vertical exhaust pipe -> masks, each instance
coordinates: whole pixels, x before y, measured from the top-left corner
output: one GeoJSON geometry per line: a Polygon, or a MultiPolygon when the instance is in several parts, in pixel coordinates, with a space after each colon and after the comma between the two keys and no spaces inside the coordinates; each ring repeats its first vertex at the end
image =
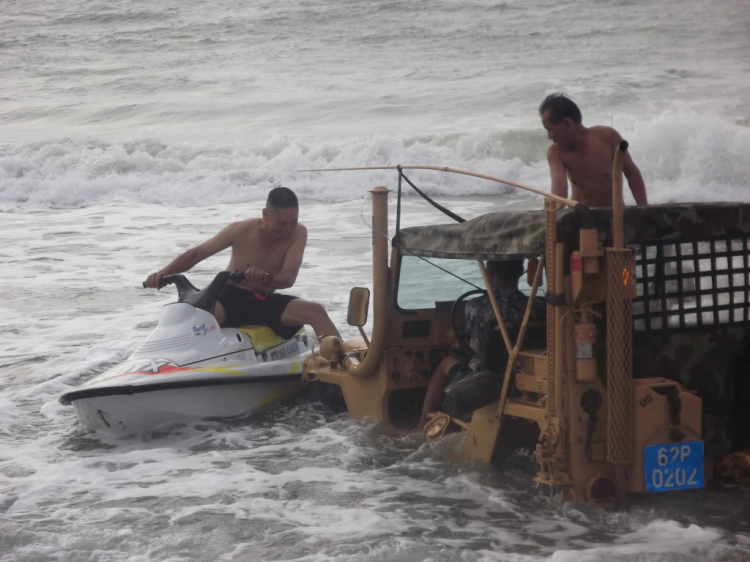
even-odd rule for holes
{"type": "Polygon", "coordinates": [[[388,269],[388,194],[390,190],[382,185],[369,190],[372,195],[373,229],[372,233],[373,261],[373,331],[371,337],[370,345],[362,362],[357,364],[353,357],[346,366],[348,372],[357,378],[365,378],[371,376],[378,367],[385,344],[385,336],[388,323],[388,306],[389,292],[388,269]]]}
{"type": "Polygon", "coordinates": [[[608,403],[607,460],[615,464],[616,504],[622,504],[626,487],[626,466],[633,462],[632,351],[632,299],[635,295],[635,257],[632,251],[624,247],[624,207],[622,189],[622,175],[623,159],[628,146],[627,141],[622,141],[616,152],[613,164],[613,247],[606,249],[607,290],[607,399],[608,403]]]}
{"type": "Polygon", "coordinates": [[[624,248],[624,208],[622,171],[624,158],[629,146],[628,142],[623,139],[620,143],[615,153],[613,165],[613,248],[624,248]]]}

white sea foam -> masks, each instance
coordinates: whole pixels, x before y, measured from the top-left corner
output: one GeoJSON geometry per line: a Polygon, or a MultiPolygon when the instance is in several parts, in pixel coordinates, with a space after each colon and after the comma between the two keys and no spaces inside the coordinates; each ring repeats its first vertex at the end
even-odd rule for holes
{"type": "Polygon", "coordinates": [[[722,538],[721,533],[714,529],[700,527],[696,525],[682,525],[672,521],[662,521],[657,520],[648,523],[635,530],[615,539],[614,544],[588,548],[555,552],[550,558],[550,562],[597,562],[605,560],[620,561],[630,560],[634,557],[659,560],[666,562],[678,562],[687,558],[702,556],[709,560],[721,555],[724,548],[719,542],[722,538]]]}
{"type": "MultiPolygon", "coordinates": [[[[124,358],[155,324],[161,304],[173,300],[173,291],[143,291],[138,285],[145,275],[184,248],[199,242],[227,221],[261,212],[262,201],[240,205],[215,205],[203,208],[200,224],[195,223],[195,208],[116,203],[72,209],[8,214],[1,235],[15,244],[4,245],[0,281],[4,301],[12,306],[14,322],[6,333],[0,407],[0,524],[4,562],[54,558],[62,560],[194,560],[204,558],[242,562],[283,558],[303,561],[396,560],[556,562],[562,560],[628,560],[637,555],[650,562],[670,560],[672,550],[693,562],[719,554],[733,562],[750,552],[740,530],[725,530],[728,516],[698,516],[703,507],[691,506],[693,522],[684,523],[681,506],[643,509],[613,517],[603,513],[559,509],[529,484],[529,474],[482,472],[457,459],[461,436],[433,444],[383,434],[370,422],[329,416],[316,405],[284,407],[243,420],[171,426],[140,437],[113,438],[79,432],[71,409],[58,404],[57,396],[124,358]]],[[[310,232],[309,250],[295,292],[322,302],[347,335],[354,333],[344,322],[349,286],[369,284],[370,234],[361,222],[361,202],[303,204],[302,217],[310,232]]],[[[498,198],[451,199],[468,218],[500,205],[498,198]]],[[[403,210],[412,223],[444,220],[438,213],[412,198],[403,210]]],[[[188,275],[200,287],[226,262],[227,255],[218,255],[188,275]]]]}
{"type": "MultiPolygon", "coordinates": [[[[158,204],[184,207],[262,201],[270,187],[287,184],[303,198],[313,200],[342,201],[360,198],[364,190],[379,183],[395,187],[395,171],[377,171],[310,173],[298,170],[365,166],[424,165],[445,166],[498,176],[549,190],[549,174],[544,154],[549,143],[541,129],[479,134],[424,135],[416,137],[358,137],[333,140],[274,137],[264,142],[220,144],[211,143],[167,144],[151,138],[118,143],[64,139],[60,141],[1,145],[0,150],[0,208],[7,210],[79,207],[115,201],[158,204]]],[[[744,156],[750,149],[750,128],[718,117],[685,110],[665,113],[650,120],[623,122],[619,130],[631,142],[631,153],[643,172],[652,202],[730,200],[747,200],[747,179],[750,175],[750,164],[744,156]]],[[[430,194],[446,196],[517,194],[512,188],[490,182],[434,172],[414,171],[407,174],[430,194]]]]}
{"type": "MultiPolygon", "coordinates": [[[[696,200],[748,200],[747,2],[743,1],[666,0],[632,7],[623,2],[435,0],[426,11],[421,3],[255,1],[139,2],[5,0],[0,39],[0,307],[0,562],[158,562],[293,560],[308,562],[559,562],[563,561],[744,562],[750,558],[747,490],[705,490],[696,495],[636,497],[631,511],[614,514],[560,507],[531,485],[529,474],[508,469],[488,472],[457,459],[462,444],[458,434],[434,445],[383,434],[374,423],[335,416],[320,405],[285,405],[244,419],[171,426],[138,437],[112,438],[80,431],[71,408],[59,405],[58,396],[125,358],[156,324],[160,306],[175,299],[173,291],[142,291],[144,276],[234,220],[258,215],[269,187],[286,184],[299,192],[310,241],[294,292],[323,304],[347,337],[356,331],[345,323],[348,288],[370,284],[370,233],[362,223],[361,198],[374,185],[396,186],[394,171],[298,173],[307,168],[410,164],[447,166],[505,177],[547,189],[546,138],[538,121],[537,106],[544,94],[563,89],[581,104],[586,125],[613,124],[629,141],[653,202],[696,200]]],[[[434,172],[408,172],[417,185],[466,218],[511,204],[536,205],[539,199],[489,182],[434,172]]],[[[415,197],[405,202],[406,225],[446,220],[415,197]]],[[[223,253],[195,267],[188,276],[199,287],[227,264],[223,253]]]]}

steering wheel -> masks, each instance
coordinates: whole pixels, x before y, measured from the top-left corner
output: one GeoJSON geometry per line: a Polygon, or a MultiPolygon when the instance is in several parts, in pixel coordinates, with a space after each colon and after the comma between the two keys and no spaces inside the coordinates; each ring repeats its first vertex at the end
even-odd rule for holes
{"type": "Polygon", "coordinates": [[[452,306],[451,311],[451,323],[457,340],[459,344],[464,344],[470,348],[470,343],[469,334],[466,332],[460,332],[458,329],[458,325],[457,321],[458,311],[463,308],[462,304],[465,299],[472,296],[481,294],[486,295],[488,291],[481,289],[472,289],[458,297],[452,306]]]}

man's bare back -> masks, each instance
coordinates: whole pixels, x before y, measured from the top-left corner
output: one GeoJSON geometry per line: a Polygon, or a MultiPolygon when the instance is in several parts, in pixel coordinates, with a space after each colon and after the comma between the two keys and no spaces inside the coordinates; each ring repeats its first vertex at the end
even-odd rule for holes
{"type": "MultiPolygon", "coordinates": [[[[572,101],[559,94],[553,94],[546,99],[540,107],[542,123],[548,133],[548,138],[554,142],[548,149],[547,156],[551,174],[552,192],[563,197],[568,197],[568,180],[572,185],[572,198],[591,207],[612,207],[612,164],[616,148],[623,139],[618,132],[610,127],[598,126],[587,128],[582,125],[580,111],[572,101]]],[[[648,204],[643,177],[627,151],[623,161],[623,171],[637,204],[648,204]]]]}
{"type": "Polygon", "coordinates": [[[572,147],[565,149],[555,144],[549,147],[548,160],[558,159],[562,162],[571,185],[573,199],[593,207],[605,207],[612,206],[612,163],[617,145],[619,144],[618,135],[613,129],[606,127],[592,127],[587,129],[586,134],[580,146],[572,147]]]}

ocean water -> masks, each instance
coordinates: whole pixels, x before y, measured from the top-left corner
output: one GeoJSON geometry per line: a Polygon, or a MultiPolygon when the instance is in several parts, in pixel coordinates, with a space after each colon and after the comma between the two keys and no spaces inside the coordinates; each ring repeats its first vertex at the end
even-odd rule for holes
{"type": "MultiPolygon", "coordinates": [[[[750,491],[734,487],[633,499],[625,511],[611,513],[559,506],[530,483],[528,456],[489,472],[457,459],[457,439],[426,446],[415,435],[391,436],[371,421],[351,420],[316,403],[285,403],[245,418],[165,427],[145,435],[116,438],[85,432],[57,397],[124,359],[155,325],[161,308],[174,294],[140,289],[144,277],[230,222],[259,214],[269,187],[286,184],[297,192],[310,238],[295,293],[324,304],[345,335],[355,334],[344,322],[349,287],[370,284],[370,239],[367,188],[396,185],[393,171],[298,173],[309,168],[410,164],[447,166],[495,175],[547,190],[546,139],[536,107],[549,92],[565,91],[581,104],[585,124],[612,124],[629,140],[652,201],[748,201],[750,164],[750,11],[745,0],[413,1],[202,1],[4,0],[0,6],[0,551],[0,561],[344,561],[681,562],[750,560],[750,491]]],[[[499,184],[435,172],[411,172],[409,178],[465,218],[508,206],[540,206],[539,198],[499,184]]],[[[405,202],[405,225],[447,220],[415,197],[405,202]]],[[[225,252],[201,263],[188,276],[202,287],[229,259],[225,252]]]]}

